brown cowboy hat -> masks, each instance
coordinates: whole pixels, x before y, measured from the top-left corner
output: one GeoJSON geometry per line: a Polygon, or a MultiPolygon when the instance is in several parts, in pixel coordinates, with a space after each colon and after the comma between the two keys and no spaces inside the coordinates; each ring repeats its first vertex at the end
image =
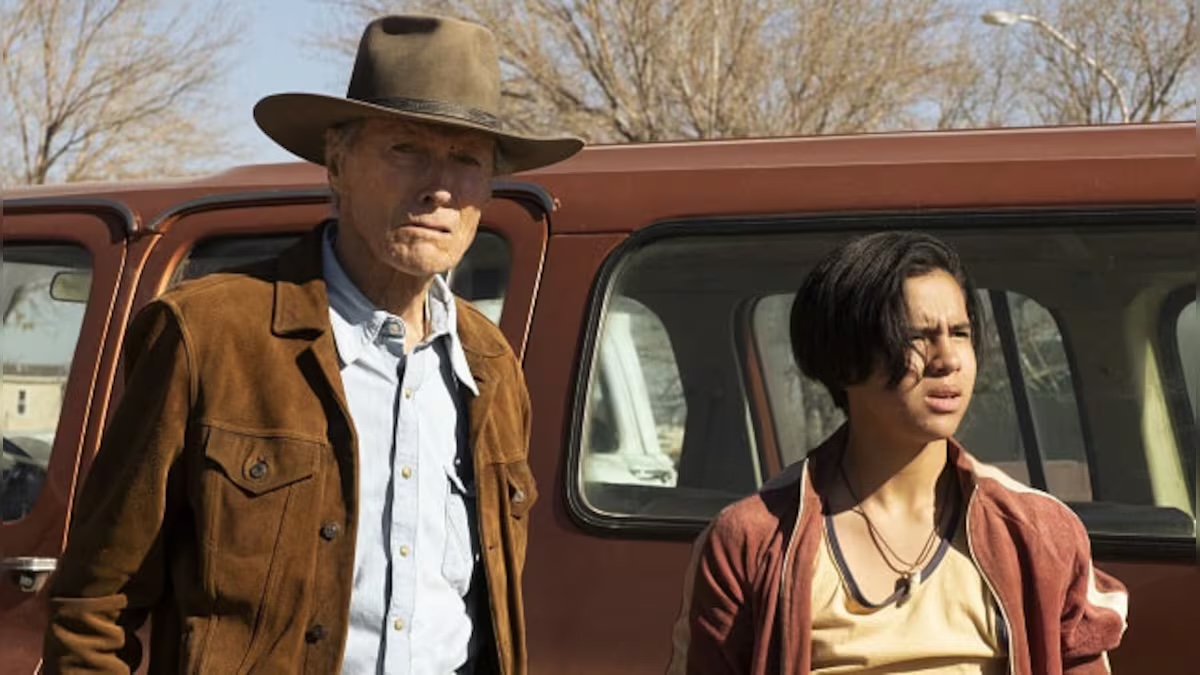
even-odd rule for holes
{"type": "Polygon", "coordinates": [[[398,118],[484,132],[497,140],[497,173],[510,173],[555,163],[573,155],[583,147],[582,139],[574,137],[535,137],[506,132],[498,115],[500,104],[500,76],[498,51],[493,33],[482,26],[454,19],[428,16],[388,16],[372,21],[362,35],[346,98],[308,93],[284,93],[264,97],[254,108],[254,118],[263,131],[285,149],[312,163],[324,165],[324,133],[328,128],[360,118],[398,118]]]}

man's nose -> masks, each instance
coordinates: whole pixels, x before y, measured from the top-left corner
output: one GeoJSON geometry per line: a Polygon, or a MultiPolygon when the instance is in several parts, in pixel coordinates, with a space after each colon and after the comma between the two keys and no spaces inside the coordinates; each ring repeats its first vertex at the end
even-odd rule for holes
{"type": "Polygon", "coordinates": [[[425,184],[420,195],[421,202],[437,207],[444,207],[450,205],[454,198],[454,192],[452,188],[454,181],[454,175],[452,163],[444,159],[436,158],[430,160],[428,166],[425,177],[425,184]]]}

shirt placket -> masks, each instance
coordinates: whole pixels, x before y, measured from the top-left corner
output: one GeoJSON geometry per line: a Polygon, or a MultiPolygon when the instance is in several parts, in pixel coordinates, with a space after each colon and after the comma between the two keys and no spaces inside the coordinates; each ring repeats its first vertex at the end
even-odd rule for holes
{"type": "Polygon", "coordinates": [[[417,591],[417,526],[420,514],[419,482],[421,429],[417,406],[417,394],[422,377],[423,359],[402,353],[403,333],[401,329],[397,367],[396,416],[394,427],[394,451],[391,466],[391,509],[387,516],[390,526],[389,540],[391,593],[389,598],[384,655],[383,672],[392,673],[411,672],[412,656],[412,642],[411,638],[417,591]]]}

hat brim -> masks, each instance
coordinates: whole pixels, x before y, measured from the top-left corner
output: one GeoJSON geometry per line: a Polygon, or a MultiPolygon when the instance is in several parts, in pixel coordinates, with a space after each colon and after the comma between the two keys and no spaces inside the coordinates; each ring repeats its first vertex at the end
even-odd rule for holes
{"type": "Polygon", "coordinates": [[[442,115],[402,110],[355,100],[311,93],[283,93],[265,97],[256,104],[253,115],[260,129],[283,148],[305,160],[320,165],[325,163],[325,132],[328,128],[357,119],[370,118],[405,119],[451,127],[479,131],[497,139],[497,174],[508,174],[549,165],[566,159],[580,151],[584,144],[582,140],[573,136],[553,137],[534,137],[503,132],[488,126],[442,115]]]}

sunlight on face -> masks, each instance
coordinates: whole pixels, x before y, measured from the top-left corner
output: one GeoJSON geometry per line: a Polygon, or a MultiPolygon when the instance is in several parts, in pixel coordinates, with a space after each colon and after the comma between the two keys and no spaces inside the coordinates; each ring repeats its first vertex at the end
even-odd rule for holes
{"type": "Polygon", "coordinates": [[[908,278],[904,285],[911,344],[908,372],[895,387],[888,387],[888,373],[880,366],[866,382],[847,388],[850,416],[856,424],[881,425],[882,430],[904,439],[926,443],[950,437],[955,433],[969,405],[976,378],[976,362],[965,296],[959,283],[948,272],[937,270],[926,274],[908,278]]]}
{"type": "Polygon", "coordinates": [[[351,272],[385,267],[420,279],[447,271],[459,262],[475,236],[482,208],[490,196],[495,141],[484,133],[398,120],[366,119],[350,143],[333,151],[329,168],[330,187],[339,195],[339,241],[339,253],[350,259],[341,261],[351,272]]]}

